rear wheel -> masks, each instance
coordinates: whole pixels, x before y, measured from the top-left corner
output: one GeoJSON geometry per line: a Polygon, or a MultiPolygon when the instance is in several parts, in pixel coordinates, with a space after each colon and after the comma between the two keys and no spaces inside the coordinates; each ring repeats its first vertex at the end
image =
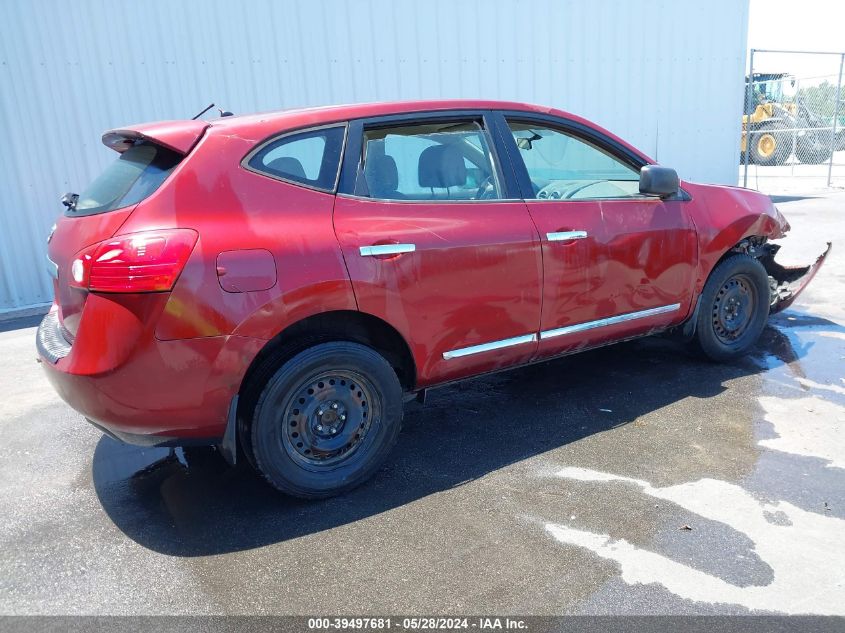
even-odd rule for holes
{"type": "Polygon", "coordinates": [[[766,323],[770,306],[768,275],[760,262],[749,255],[737,254],[722,261],[711,273],[702,292],[696,328],[696,342],[701,351],[709,358],[719,361],[726,360],[743,355],[756,343],[766,323]]]}
{"type": "Polygon", "coordinates": [[[366,480],[377,470],[397,441],[402,419],[402,389],[396,374],[388,362],[371,348],[352,342],[333,342],[320,344],[303,351],[286,362],[269,378],[256,405],[250,431],[252,452],[257,470],[275,487],[285,493],[304,498],[319,498],[332,496],[350,489],[366,480]]]}

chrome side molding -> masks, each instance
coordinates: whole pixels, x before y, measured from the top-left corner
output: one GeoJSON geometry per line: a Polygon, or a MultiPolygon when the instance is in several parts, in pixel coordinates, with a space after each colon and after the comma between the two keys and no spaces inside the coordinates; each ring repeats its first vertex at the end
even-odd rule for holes
{"type": "Polygon", "coordinates": [[[491,342],[444,352],[442,355],[445,360],[448,360],[465,356],[486,352],[503,348],[537,341],[537,334],[530,334],[491,342]]]}
{"type": "Polygon", "coordinates": [[[564,327],[540,332],[539,335],[533,334],[515,337],[448,351],[442,354],[443,358],[447,360],[537,341],[564,335],[625,322],[673,312],[680,309],[680,303],[657,307],[635,312],[617,315],[612,317],[576,324],[564,327]]]}
{"type": "Polygon", "coordinates": [[[411,252],[415,252],[415,244],[382,244],[384,245],[360,246],[359,251],[361,256],[378,256],[399,254],[411,252]]]}
{"type": "Polygon", "coordinates": [[[588,236],[587,232],[582,230],[576,230],[578,231],[555,232],[547,233],[546,237],[548,241],[565,241],[579,239],[583,239],[588,236]]]}
{"type": "Polygon", "coordinates": [[[572,325],[550,330],[540,332],[540,338],[541,340],[611,325],[677,311],[680,307],[680,303],[663,306],[630,313],[622,314],[602,319],[572,325]]]}

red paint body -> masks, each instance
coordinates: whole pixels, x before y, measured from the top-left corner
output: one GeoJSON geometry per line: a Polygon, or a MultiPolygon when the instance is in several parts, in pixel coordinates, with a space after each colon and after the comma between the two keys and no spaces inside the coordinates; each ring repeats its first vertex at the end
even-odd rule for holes
{"type": "Polygon", "coordinates": [[[71,350],[55,363],[43,362],[53,386],[70,405],[105,428],[120,434],[215,440],[223,436],[229,405],[257,354],[273,338],[307,317],[335,311],[361,311],[384,322],[405,340],[416,368],[412,389],[424,387],[675,326],[689,318],[709,272],[722,255],[747,236],[781,237],[788,226],[766,196],[749,190],[681,183],[691,200],[632,199],[583,201],[511,200],[443,204],[388,202],[318,191],[245,170],[240,161],[263,140],[289,130],[411,112],[504,110],[557,117],[607,138],[648,163],[654,162],[607,131],[568,113],[522,104],[476,101],[441,101],[330,107],[203,121],[179,121],[130,127],[105,134],[104,142],[121,152],[123,139],[148,139],[186,155],[161,188],[135,206],[88,217],[60,217],[48,253],[58,270],[55,307],[71,350]],[[191,228],[200,237],[171,293],[97,294],[67,285],[73,255],[86,247],[116,235],[171,228],[191,228]],[[443,352],[667,305],[681,305],[670,313],[447,360],[443,352]],[[360,246],[413,242],[417,251],[388,257],[360,257],[360,246]],[[546,232],[588,229],[589,238],[570,242],[547,242],[546,232]]]}

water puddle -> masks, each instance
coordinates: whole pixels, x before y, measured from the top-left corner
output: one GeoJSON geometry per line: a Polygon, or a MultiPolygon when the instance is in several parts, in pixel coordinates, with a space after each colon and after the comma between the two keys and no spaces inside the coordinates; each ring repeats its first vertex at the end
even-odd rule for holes
{"type": "Polygon", "coordinates": [[[703,518],[724,524],[748,537],[754,544],[754,552],[773,570],[773,581],[763,586],[737,586],[719,577],[706,573],[656,552],[634,546],[624,539],[613,540],[608,535],[581,530],[555,523],[545,524],[546,531],[562,544],[585,548],[619,565],[622,580],[630,585],[656,583],[680,597],[698,602],[736,604],[752,610],[845,615],[845,601],[841,600],[845,587],[845,548],[840,547],[845,534],[845,520],[806,511],[787,502],[767,503],[756,498],[741,486],[718,480],[706,479],[668,487],[654,487],[649,482],[581,468],[564,468],[557,473],[558,477],[571,481],[602,482],[612,485],[632,485],[642,494],[675,504],[703,518]],[[819,588],[810,593],[809,587],[819,588]]]}
{"type": "MultiPolygon", "coordinates": [[[[629,539],[566,522],[543,522],[547,534],[564,546],[583,548],[619,566],[619,578],[629,586],[654,584],[681,598],[711,605],[733,605],[750,610],[796,614],[845,615],[845,464],[845,381],[842,377],[845,328],[833,322],[799,315],[780,317],[762,338],[763,352],[756,358],[763,372],[758,395],[759,412],[754,421],[754,442],[760,450],[752,472],[733,481],[704,476],[665,485],[665,475],[657,485],[647,479],[614,474],[609,468],[567,467],[556,469],[555,476],[567,486],[591,486],[608,502],[621,496],[642,495],[674,509],[673,515],[696,517],[695,526],[666,524],[665,517],[655,517],[655,538],[645,546],[629,539]],[[758,558],[768,573],[757,572],[753,582],[740,584],[732,567],[741,556],[732,553],[714,568],[689,554],[709,538],[714,559],[743,542],[750,556],[758,558]],[[682,532],[689,540],[687,546],[676,546],[682,532]]],[[[715,439],[709,449],[719,449],[715,439]]]]}

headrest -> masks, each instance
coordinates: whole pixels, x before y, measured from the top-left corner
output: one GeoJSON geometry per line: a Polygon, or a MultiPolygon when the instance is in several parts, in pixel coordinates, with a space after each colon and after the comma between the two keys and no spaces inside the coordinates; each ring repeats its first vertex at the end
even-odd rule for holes
{"type": "Polygon", "coordinates": [[[423,187],[432,187],[443,188],[462,185],[466,183],[467,175],[466,166],[463,157],[458,149],[449,145],[435,145],[424,150],[420,155],[418,167],[418,175],[419,185],[423,187]]]}
{"type": "Polygon", "coordinates": [[[308,180],[301,162],[297,159],[292,157],[280,157],[267,164],[268,169],[282,176],[289,176],[295,179],[308,180]]]}
{"type": "Polygon", "coordinates": [[[391,155],[381,154],[383,155],[373,155],[367,158],[364,169],[365,177],[370,195],[373,197],[383,197],[383,193],[392,193],[397,191],[399,182],[397,166],[395,161],[391,155]]]}

